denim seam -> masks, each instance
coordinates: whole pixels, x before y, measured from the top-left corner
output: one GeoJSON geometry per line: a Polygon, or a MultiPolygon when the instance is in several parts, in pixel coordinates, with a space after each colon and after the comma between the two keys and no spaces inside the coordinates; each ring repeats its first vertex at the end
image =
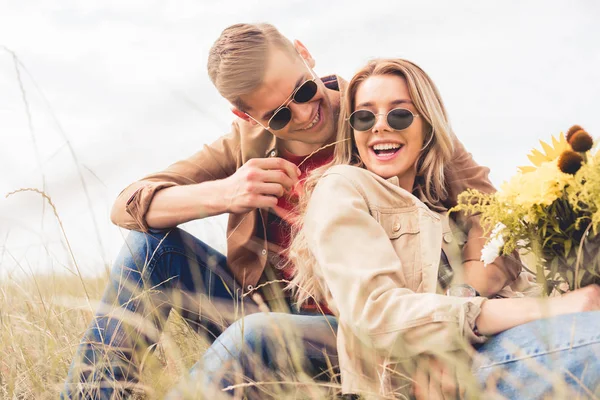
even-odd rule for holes
{"type": "Polygon", "coordinates": [[[477,368],[480,370],[493,367],[495,366],[508,364],[514,362],[521,361],[527,359],[531,359],[551,354],[562,351],[567,350],[573,349],[591,344],[600,343],[600,335],[598,335],[585,340],[579,340],[577,344],[572,344],[568,346],[564,346],[559,348],[550,349],[545,351],[532,354],[529,354],[514,358],[509,359],[511,360],[493,362],[493,363],[480,366],[477,368]]]}

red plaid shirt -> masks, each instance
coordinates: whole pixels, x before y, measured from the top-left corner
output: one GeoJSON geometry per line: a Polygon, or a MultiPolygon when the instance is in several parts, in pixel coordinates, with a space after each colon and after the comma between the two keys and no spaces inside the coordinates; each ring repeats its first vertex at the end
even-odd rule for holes
{"type": "MultiPolygon", "coordinates": [[[[275,267],[280,279],[292,280],[294,272],[294,267],[287,263],[286,252],[291,243],[291,219],[283,219],[272,213],[269,213],[267,229],[268,241],[278,245],[285,249],[280,255],[281,261],[277,264],[280,266],[286,266],[280,269],[275,267]]],[[[332,160],[333,154],[333,147],[330,147],[316,153],[306,160],[306,156],[297,156],[285,150],[281,150],[279,156],[294,164],[299,167],[301,174],[299,178],[301,183],[305,179],[312,170],[326,164],[332,160]]],[[[296,216],[294,209],[298,203],[298,195],[295,191],[279,198],[278,206],[282,208],[289,213],[292,218],[296,216]]],[[[302,311],[312,311],[319,312],[319,308],[314,301],[310,301],[302,306],[302,311]]],[[[324,313],[332,315],[332,313],[324,302],[318,305],[324,313]]]]}

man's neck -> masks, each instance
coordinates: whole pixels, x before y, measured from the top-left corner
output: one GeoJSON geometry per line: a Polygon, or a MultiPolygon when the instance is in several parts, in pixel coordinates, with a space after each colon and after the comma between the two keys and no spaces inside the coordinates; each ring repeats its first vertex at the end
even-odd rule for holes
{"type": "Polygon", "coordinates": [[[298,141],[285,140],[280,141],[280,145],[284,147],[286,151],[294,155],[299,156],[306,156],[312,153],[322,147],[328,144],[333,142],[333,137],[328,141],[321,144],[316,144],[306,143],[298,141]]]}

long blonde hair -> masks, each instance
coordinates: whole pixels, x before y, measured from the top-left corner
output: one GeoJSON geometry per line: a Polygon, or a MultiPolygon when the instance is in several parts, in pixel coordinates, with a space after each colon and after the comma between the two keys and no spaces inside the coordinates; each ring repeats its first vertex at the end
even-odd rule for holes
{"type": "Polygon", "coordinates": [[[425,144],[417,161],[417,174],[414,190],[417,196],[431,204],[436,204],[447,198],[447,191],[445,187],[445,166],[450,161],[453,150],[453,135],[440,94],[431,79],[422,69],[412,62],[401,59],[374,59],[356,73],[348,85],[340,106],[340,115],[334,153],[332,161],[326,165],[314,170],[306,180],[303,189],[297,209],[300,216],[299,223],[292,227],[293,240],[289,250],[288,258],[295,269],[295,275],[288,287],[295,291],[298,305],[302,304],[311,298],[318,302],[324,299],[326,288],[322,277],[316,275],[316,260],[309,248],[305,233],[302,228],[302,219],[312,192],[320,177],[333,165],[351,165],[364,168],[355,143],[352,129],[346,120],[354,109],[356,94],[360,84],[370,77],[378,75],[393,75],[402,77],[406,82],[412,102],[423,120],[427,135],[424,139],[425,144]]]}

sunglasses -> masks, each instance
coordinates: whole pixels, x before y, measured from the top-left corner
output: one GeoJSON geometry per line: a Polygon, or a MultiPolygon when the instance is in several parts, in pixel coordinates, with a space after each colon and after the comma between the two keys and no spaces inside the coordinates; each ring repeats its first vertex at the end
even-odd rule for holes
{"type": "Polygon", "coordinates": [[[277,108],[272,116],[268,121],[267,128],[257,120],[248,114],[247,115],[262,126],[264,129],[275,130],[275,131],[283,129],[292,119],[292,114],[291,110],[288,106],[292,102],[299,104],[307,103],[315,96],[318,90],[318,86],[316,82],[316,77],[311,69],[307,65],[305,60],[301,57],[302,60],[307,68],[313,77],[314,78],[304,81],[301,85],[297,87],[281,106],[277,108]]]}
{"type": "Polygon", "coordinates": [[[368,110],[357,110],[352,113],[348,119],[349,123],[354,130],[362,132],[370,130],[375,124],[378,116],[385,115],[388,126],[393,129],[399,131],[406,129],[412,124],[415,118],[421,116],[413,114],[410,110],[402,108],[396,108],[391,110],[386,114],[376,114],[368,110]]]}

